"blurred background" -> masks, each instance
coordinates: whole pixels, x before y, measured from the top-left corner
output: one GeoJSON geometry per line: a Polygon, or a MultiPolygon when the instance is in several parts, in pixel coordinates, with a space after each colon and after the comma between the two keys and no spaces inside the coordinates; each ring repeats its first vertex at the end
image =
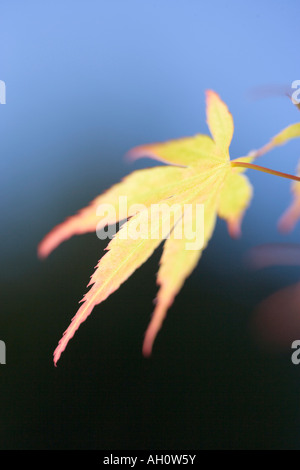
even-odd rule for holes
{"type": "MultiPolygon", "coordinates": [[[[248,175],[254,187],[254,200],[244,219],[242,239],[231,241],[224,222],[219,220],[212,239],[199,264],[175,302],[156,341],[152,358],[145,360],[141,353],[143,336],[151,314],[157,289],[155,280],[161,249],[111,297],[94,311],[70,343],[55,369],[51,355],[77,308],[93,270],[106,245],[93,234],[76,237],[60,246],[44,263],[37,260],[36,245],[49,230],[134,169],[154,165],[149,159],[130,164],[124,160],[124,154],[136,145],[206,132],[204,92],[209,87],[218,92],[228,105],[235,119],[235,133],[231,148],[232,159],[264,144],[283,127],[300,120],[300,113],[284,95],[252,100],[251,89],[262,86],[288,86],[300,77],[298,57],[300,3],[296,0],[282,1],[161,0],[16,1],[0,1],[0,79],[6,81],[6,105],[0,105],[1,162],[1,296],[0,339],[6,342],[8,364],[0,366],[0,449],[300,449],[300,366],[292,365],[290,345],[281,348],[262,339],[257,324],[256,306],[271,293],[300,280],[299,266],[275,267],[257,271],[249,270],[244,257],[253,246],[271,242],[298,243],[299,225],[291,235],[282,237],[277,230],[278,219],[290,202],[290,181],[249,170],[248,175]]],[[[259,164],[294,174],[300,154],[300,142],[296,140],[262,158],[259,164]]],[[[300,339],[300,321],[293,324],[292,339],[300,339]]]]}

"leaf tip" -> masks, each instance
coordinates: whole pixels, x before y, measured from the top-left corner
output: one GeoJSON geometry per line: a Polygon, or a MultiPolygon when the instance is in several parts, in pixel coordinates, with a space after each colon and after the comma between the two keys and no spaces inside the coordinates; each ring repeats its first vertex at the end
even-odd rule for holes
{"type": "Polygon", "coordinates": [[[151,324],[150,324],[145,334],[145,336],[142,349],[142,353],[145,358],[149,358],[152,354],[153,346],[157,333],[157,332],[156,328],[151,327],[151,324]]]}
{"type": "Polygon", "coordinates": [[[155,316],[153,315],[152,319],[146,331],[143,344],[142,352],[144,357],[148,358],[151,356],[155,339],[160,328],[160,325],[157,324],[155,320],[153,321],[153,317],[155,319],[155,316]]]}
{"type": "Polygon", "coordinates": [[[278,228],[279,232],[283,234],[287,234],[291,232],[293,230],[296,223],[296,221],[291,218],[288,214],[286,214],[282,216],[278,223],[278,228]]]}
{"type": "Polygon", "coordinates": [[[150,144],[148,145],[144,145],[135,147],[128,151],[125,155],[125,160],[131,163],[141,158],[147,157],[155,159],[159,159],[155,153],[154,148],[155,150],[155,146],[154,144],[150,144]]]}
{"type": "Polygon", "coordinates": [[[239,218],[232,218],[227,221],[228,232],[230,236],[234,239],[236,239],[240,238],[242,233],[241,230],[241,219],[239,218]]]}
{"type": "Polygon", "coordinates": [[[59,244],[60,242],[58,238],[59,232],[58,228],[54,228],[44,237],[38,245],[37,251],[39,259],[46,259],[51,253],[59,244]]]}
{"type": "Polygon", "coordinates": [[[134,147],[126,152],[124,156],[125,161],[130,163],[134,161],[139,158],[139,153],[138,151],[139,147],[134,147]]]}
{"type": "Polygon", "coordinates": [[[57,367],[57,363],[60,358],[61,354],[60,350],[59,349],[59,345],[55,350],[53,354],[53,362],[55,367],[57,367]]]}
{"type": "Polygon", "coordinates": [[[40,260],[44,260],[48,256],[49,252],[48,252],[46,244],[45,245],[44,240],[43,240],[38,244],[37,251],[37,255],[40,260]]]}
{"type": "Polygon", "coordinates": [[[216,99],[220,99],[219,95],[213,90],[211,89],[207,89],[206,91],[205,89],[205,93],[206,103],[207,107],[211,104],[212,100],[216,99]]]}
{"type": "Polygon", "coordinates": [[[206,98],[211,98],[215,96],[218,96],[216,92],[215,91],[211,89],[207,89],[205,92],[206,98]]]}

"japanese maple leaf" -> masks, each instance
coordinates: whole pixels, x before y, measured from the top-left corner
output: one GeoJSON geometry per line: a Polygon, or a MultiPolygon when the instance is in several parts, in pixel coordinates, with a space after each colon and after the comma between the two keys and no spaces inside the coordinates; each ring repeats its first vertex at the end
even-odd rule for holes
{"type": "MultiPolygon", "coordinates": [[[[299,330],[299,314],[300,282],[280,289],[265,299],[257,306],[255,318],[260,335],[264,340],[277,346],[290,346],[291,342],[295,335],[295,331],[299,330]]],[[[249,260],[252,266],[259,269],[272,266],[295,265],[300,265],[300,250],[298,245],[292,244],[264,244],[256,247],[252,249],[249,255],[249,260]]],[[[300,185],[299,181],[293,181],[291,189],[293,196],[292,202],[279,221],[279,229],[283,232],[288,232],[292,230],[300,217],[300,185]]],[[[269,141],[270,142],[258,150],[252,152],[252,157],[258,157],[263,155],[275,147],[283,145],[287,143],[292,139],[300,137],[300,123],[295,123],[285,128],[269,141]]],[[[300,161],[296,172],[300,176],[300,161]]],[[[300,104],[292,102],[300,109],[300,104]]]]}
{"type": "MultiPolygon", "coordinates": [[[[279,222],[279,227],[280,231],[285,232],[290,232],[294,227],[300,217],[300,184],[297,180],[292,182],[291,189],[292,194],[293,198],[292,202],[281,218],[279,222]]],[[[300,137],[300,123],[295,123],[285,128],[272,138],[268,143],[258,150],[252,151],[251,155],[253,159],[264,155],[276,147],[284,145],[293,139],[300,137]]],[[[297,175],[300,176],[300,160],[297,169],[297,175]]]]}
{"type": "Polygon", "coordinates": [[[143,351],[145,356],[150,356],[154,340],[162,324],[168,310],[186,279],[194,269],[213,233],[217,216],[226,220],[230,235],[238,236],[243,215],[250,202],[252,195],[252,187],[243,173],[247,167],[283,176],[287,175],[260,167],[251,163],[255,155],[231,161],[229,155],[229,146],[232,139],[234,127],[232,117],[227,107],[214,91],[206,91],[206,105],[207,121],[212,137],[201,135],[139,147],[131,151],[132,158],[148,156],[161,161],[168,165],[136,171],[98,197],[87,207],[52,230],[41,243],[38,250],[40,257],[44,258],[63,241],[76,234],[98,230],[116,222],[114,215],[103,216],[102,209],[109,203],[115,210],[118,221],[125,221],[120,230],[108,244],[106,254],[101,258],[89,283],[90,289],[84,296],[80,307],[60,341],[54,353],[54,361],[55,365],[75,332],[90,314],[95,306],[103,301],[111,294],[152,255],[153,251],[164,241],[163,252],[157,277],[159,288],[154,312],[144,338],[143,351]],[[197,240],[193,250],[185,249],[189,238],[184,231],[181,238],[174,236],[175,230],[182,217],[182,209],[187,204],[193,209],[186,223],[192,228],[196,214],[196,209],[199,204],[204,205],[204,217],[203,236],[201,241],[197,240]],[[144,224],[145,218],[151,218],[151,210],[155,204],[162,204],[161,216],[150,225],[144,224]],[[129,205],[135,205],[136,209],[131,212],[130,217],[120,202],[123,196],[127,196],[129,205]],[[128,233],[133,231],[140,226],[139,237],[129,237],[128,233]],[[172,214],[172,220],[169,224],[169,207],[176,208],[172,214]]]}
{"type": "MultiPolygon", "coordinates": [[[[300,183],[294,180],[291,187],[293,198],[292,202],[281,218],[279,222],[279,227],[282,232],[288,232],[292,230],[298,221],[300,217],[300,183]]],[[[281,132],[277,137],[281,135],[281,140],[280,144],[284,144],[290,140],[294,138],[300,137],[300,123],[296,123],[288,127],[281,132]]],[[[298,177],[300,174],[300,162],[299,160],[297,171],[298,177]]]]}

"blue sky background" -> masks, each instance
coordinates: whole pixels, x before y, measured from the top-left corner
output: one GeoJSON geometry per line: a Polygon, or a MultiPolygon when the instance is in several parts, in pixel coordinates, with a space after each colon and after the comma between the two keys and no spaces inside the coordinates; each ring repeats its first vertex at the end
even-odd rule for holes
{"type": "MultiPolygon", "coordinates": [[[[204,90],[210,88],[215,89],[228,104],[235,121],[235,136],[230,150],[233,158],[263,144],[284,126],[300,119],[300,114],[285,97],[275,97],[253,102],[248,96],[253,87],[268,85],[290,85],[293,80],[299,79],[298,52],[298,24],[300,5],[297,1],[260,1],[244,2],[159,0],[145,1],[34,1],[1,1],[0,40],[1,44],[0,79],[7,83],[7,104],[0,106],[1,152],[2,158],[1,185],[2,235],[3,261],[8,264],[3,276],[18,276],[12,261],[31,254],[19,267],[21,274],[32,265],[36,243],[55,224],[87,203],[96,195],[136,167],[150,164],[147,160],[131,166],[122,158],[128,149],[139,144],[207,132],[204,109],[204,90]]],[[[290,200],[288,181],[248,171],[255,188],[255,197],[244,223],[244,241],[246,245],[282,239],[276,232],[276,221],[290,200]]],[[[295,141],[285,148],[276,150],[260,163],[282,171],[294,172],[300,152],[299,142],[295,141]]],[[[222,234],[222,243],[229,243],[224,236],[225,227],[222,221],[216,235],[222,234]]],[[[285,240],[297,240],[298,231],[285,240]]]]}

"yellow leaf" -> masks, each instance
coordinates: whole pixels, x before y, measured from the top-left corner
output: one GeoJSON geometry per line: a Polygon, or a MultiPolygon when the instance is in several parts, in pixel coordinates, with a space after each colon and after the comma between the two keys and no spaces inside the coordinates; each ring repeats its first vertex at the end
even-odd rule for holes
{"type": "MultiPolygon", "coordinates": [[[[300,183],[296,181],[297,182],[293,182],[291,188],[293,196],[293,200],[290,206],[283,215],[279,221],[279,229],[283,232],[288,232],[292,230],[300,217],[300,183]]],[[[252,152],[252,156],[256,158],[261,156],[273,149],[274,147],[283,145],[287,143],[292,139],[300,137],[300,123],[296,123],[291,125],[290,125],[284,129],[271,139],[269,143],[268,143],[260,149],[256,151],[252,152]]],[[[299,165],[297,174],[300,176],[300,165],[299,165]]]]}
{"type": "MultiPolygon", "coordinates": [[[[252,160],[264,155],[275,147],[283,145],[287,143],[292,139],[300,137],[300,123],[296,123],[291,125],[290,125],[284,129],[276,135],[265,145],[259,149],[251,152],[249,155],[251,155],[252,160]]],[[[293,200],[290,206],[283,215],[279,221],[279,229],[283,232],[288,232],[292,230],[300,217],[300,185],[298,181],[293,182],[291,187],[293,196],[293,200]]],[[[300,164],[297,173],[300,177],[300,164]]]]}
{"type": "Polygon", "coordinates": [[[249,204],[252,196],[252,188],[248,180],[245,176],[235,172],[231,172],[226,175],[223,187],[220,194],[220,203],[218,209],[218,213],[219,217],[224,218],[227,222],[229,234],[235,238],[240,236],[241,228],[241,223],[243,215],[249,204]]]}
{"type": "Polygon", "coordinates": [[[123,282],[127,280],[130,275],[146,261],[157,247],[169,234],[172,229],[182,216],[182,204],[191,203],[206,189],[207,185],[199,186],[197,183],[193,188],[177,197],[166,199],[163,204],[156,206],[154,214],[152,208],[145,209],[134,216],[124,225],[108,245],[107,252],[100,260],[93,275],[89,284],[93,286],[83,298],[83,303],[59,343],[54,353],[54,363],[56,364],[65,348],[67,344],[81,324],[88,317],[95,306],[103,301],[111,294],[118,289],[123,282]],[[132,236],[138,226],[140,230],[137,237],[132,236]],[[170,220],[170,213],[169,209],[174,207],[175,209],[172,214],[172,220],[170,220]]]}
{"type": "Polygon", "coordinates": [[[284,129],[279,133],[275,136],[273,137],[271,141],[273,146],[277,146],[282,145],[286,143],[290,140],[295,138],[300,137],[300,123],[296,123],[289,126],[284,129]]]}
{"type": "Polygon", "coordinates": [[[145,145],[137,147],[128,152],[128,155],[131,160],[135,160],[142,157],[149,157],[169,164],[183,166],[194,166],[201,165],[202,168],[211,168],[215,162],[215,159],[222,159],[222,154],[212,139],[206,135],[199,134],[192,137],[188,137],[161,143],[145,145]]]}
{"type": "Polygon", "coordinates": [[[145,338],[143,351],[145,355],[149,355],[156,335],[162,324],[168,309],[181,288],[185,280],[194,269],[213,232],[217,215],[225,219],[232,235],[237,235],[243,215],[251,199],[252,189],[246,177],[240,173],[250,168],[287,177],[291,176],[251,164],[254,154],[230,161],[228,149],[233,133],[233,120],[226,106],[215,92],[207,91],[207,120],[213,139],[209,136],[199,135],[169,142],[138,147],[131,152],[131,157],[149,156],[171,165],[137,171],[128,176],[120,183],[116,185],[94,200],[91,205],[55,228],[39,245],[39,255],[45,257],[60,243],[73,235],[90,231],[125,220],[124,224],[107,246],[107,253],[100,259],[89,284],[90,289],[84,297],[82,304],[59,343],[54,354],[55,364],[80,325],[90,314],[95,306],[103,301],[116,290],[148,259],[156,248],[164,241],[163,253],[157,279],[160,287],[157,298],[157,304],[145,338]],[[108,205],[113,211],[103,217],[103,211],[108,205]],[[126,198],[127,206],[123,207],[123,199],[126,198]]]}
{"type": "MultiPolygon", "coordinates": [[[[293,182],[291,187],[293,196],[293,200],[290,206],[286,211],[281,218],[279,222],[279,228],[281,231],[286,233],[291,231],[294,228],[300,217],[300,182],[293,182]]],[[[297,174],[300,176],[300,164],[299,162],[297,174]]]]}
{"type": "Polygon", "coordinates": [[[143,204],[147,206],[166,197],[176,187],[183,182],[186,176],[181,168],[167,167],[157,167],[155,168],[145,169],[136,171],[124,178],[123,181],[115,185],[91,202],[89,206],[83,209],[77,214],[71,217],[56,227],[43,239],[38,248],[38,253],[41,258],[47,257],[58,245],[72,236],[84,233],[95,231],[98,225],[98,230],[105,225],[109,225],[127,219],[128,215],[128,208],[134,204],[143,204]],[[102,207],[104,209],[106,205],[112,205],[115,211],[116,218],[109,214],[100,215],[102,207]],[[123,203],[122,195],[127,197],[127,205],[123,203]],[[153,185],[157,185],[157,191],[153,191],[153,185]]]}
{"type": "Polygon", "coordinates": [[[287,143],[292,139],[300,137],[300,123],[296,123],[287,127],[280,132],[276,135],[266,144],[262,147],[257,150],[254,150],[249,153],[248,157],[250,157],[252,161],[255,159],[264,155],[274,148],[283,145],[287,143]]]}
{"type": "Polygon", "coordinates": [[[234,128],[233,119],[231,114],[228,109],[226,105],[220,98],[218,94],[211,90],[206,91],[207,113],[207,121],[210,131],[217,146],[223,153],[224,159],[229,159],[229,155],[228,151],[233,135],[234,128]]]}
{"type": "Polygon", "coordinates": [[[183,234],[182,238],[175,238],[174,230],[164,244],[163,252],[157,277],[157,282],[160,287],[156,300],[156,306],[149,325],[146,331],[143,348],[143,354],[147,356],[151,355],[153,343],[157,334],[160,329],[168,311],[173,302],[175,297],[180,290],[186,279],[192,272],[196,266],[213,232],[216,220],[216,211],[218,191],[217,183],[211,196],[204,204],[204,225],[196,228],[203,231],[203,239],[195,240],[196,246],[194,249],[187,249],[191,241],[186,235],[193,223],[195,216],[197,200],[193,208],[193,216],[188,221],[189,226],[185,225],[186,230],[183,234]]]}

